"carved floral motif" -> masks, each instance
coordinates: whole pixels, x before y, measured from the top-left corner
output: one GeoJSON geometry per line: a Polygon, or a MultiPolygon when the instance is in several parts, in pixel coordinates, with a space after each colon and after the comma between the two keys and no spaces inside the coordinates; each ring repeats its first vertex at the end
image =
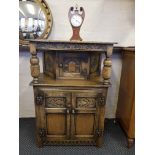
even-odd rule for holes
{"type": "Polygon", "coordinates": [[[40,95],[37,95],[35,99],[35,103],[38,105],[42,105],[44,101],[44,97],[43,94],[38,94],[40,95]]]}
{"type": "Polygon", "coordinates": [[[66,104],[66,98],[64,97],[47,97],[46,100],[46,105],[47,107],[56,108],[64,108],[66,104]]]}
{"type": "Polygon", "coordinates": [[[98,102],[99,105],[104,106],[105,105],[105,101],[104,97],[99,97],[98,102]]]}
{"type": "Polygon", "coordinates": [[[77,100],[77,107],[82,108],[94,108],[96,105],[96,98],[88,97],[78,97],[77,100]]]}

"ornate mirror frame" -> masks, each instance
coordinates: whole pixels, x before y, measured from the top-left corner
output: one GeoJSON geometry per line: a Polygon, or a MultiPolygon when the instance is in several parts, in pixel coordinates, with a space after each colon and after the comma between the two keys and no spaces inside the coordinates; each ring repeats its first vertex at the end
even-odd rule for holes
{"type": "MultiPolygon", "coordinates": [[[[46,19],[46,23],[45,30],[43,32],[37,39],[46,39],[50,33],[52,28],[53,20],[52,14],[50,9],[46,1],[44,0],[34,0],[41,8],[43,11],[45,15],[46,19]]],[[[24,39],[22,40],[23,39],[19,39],[19,45],[23,46],[27,46],[29,45],[29,41],[24,39]]]]}

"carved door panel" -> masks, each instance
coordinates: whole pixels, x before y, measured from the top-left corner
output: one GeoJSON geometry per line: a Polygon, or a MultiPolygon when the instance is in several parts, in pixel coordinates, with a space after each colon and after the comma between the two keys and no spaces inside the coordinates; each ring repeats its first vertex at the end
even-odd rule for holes
{"type": "Polygon", "coordinates": [[[71,98],[71,93],[67,92],[59,91],[48,91],[50,92],[45,92],[45,104],[46,122],[47,136],[47,140],[51,141],[58,140],[65,140],[70,138],[70,116],[71,98]]]}
{"type": "Polygon", "coordinates": [[[78,54],[72,53],[58,53],[57,56],[58,61],[56,75],[58,79],[87,79],[89,74],[89,69],[90,57],[88,53],[82,53],[78,54]]]}
{"type": "Polygon", "coordinates": [[[89,139],[91,140],[95,138],[96,134],[96,130],[98,127],[98,118],[99,112],[98,114],[99,109],[98,102],[98,98],[99,94],[95,92],[89,92],[89,91],[86,93],[73,93],[72,98],[72,103],[71,122],[71,136],[73,139],[77,139],[82,140],[89,139]]]}

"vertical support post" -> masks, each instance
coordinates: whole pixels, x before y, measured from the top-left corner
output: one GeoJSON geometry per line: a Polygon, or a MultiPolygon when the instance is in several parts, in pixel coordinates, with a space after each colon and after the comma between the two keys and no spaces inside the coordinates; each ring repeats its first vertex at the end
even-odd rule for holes
{"type": "Polygon", "coordinates": [[[103,144],[103,139],[104,127],[104,123],[105,115],[104,117],[105,113],[105,97],[102,97],[102,96],[98,98],[98,115],[99,113],[98,117],[99,119],[97,133],[96,131],[97,136],[97,140],[96,141],[97,147],[101,147],[103,144]]]}
{"type": "Polygon", "coordinates": [[[104,65],[103,70],[103,75],[104,83],[105,85],[110,83],[111,72],[111,68],[112,64],[111,57],[113,50],[113,45],[108,45],[107,47],[107,51],[105,55],[106,55],[106,57],[103,64],[104,65]]]}
{"type": "Polygon", "coordinates": [[[38,89],[38,87],[34,87],[34,97],[35,107],[36,123],[36,143],[38,147],[43,147],[44,143],[46,140],[46,126],[45,121],[46,123],[45,118],[46,114],[45,113],[45,96],[44,91],[38,89]]]}
{"type": "Polygon", "coordinates": [[[32,43],[30,45],[30,50],[31,56],[30,60],[31,68],[30,66],[31,70],[31,75],[33,78],[33,83],[38,83],[38,78],[40,73],[39,58],[37,56],[36,45],[32,43]]]}

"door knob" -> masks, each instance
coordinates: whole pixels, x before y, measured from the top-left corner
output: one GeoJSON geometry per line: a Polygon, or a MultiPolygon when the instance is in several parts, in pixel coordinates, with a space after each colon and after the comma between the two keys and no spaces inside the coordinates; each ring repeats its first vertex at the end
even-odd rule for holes
{"type": "Polygon", "coordinates": [[[59,65],[59,68],[63,68],[63,64],[61,62],[59,65]]]}
{"type": "Polygon", "coordinates": [[[70,112],[70,110],[68,109],[66,111],[68,115],[70,112]]]}
{"type": "Polygon", "coordinates": [[[72,109],[72,114],[75,114],[75,109],[72,109]]]}

